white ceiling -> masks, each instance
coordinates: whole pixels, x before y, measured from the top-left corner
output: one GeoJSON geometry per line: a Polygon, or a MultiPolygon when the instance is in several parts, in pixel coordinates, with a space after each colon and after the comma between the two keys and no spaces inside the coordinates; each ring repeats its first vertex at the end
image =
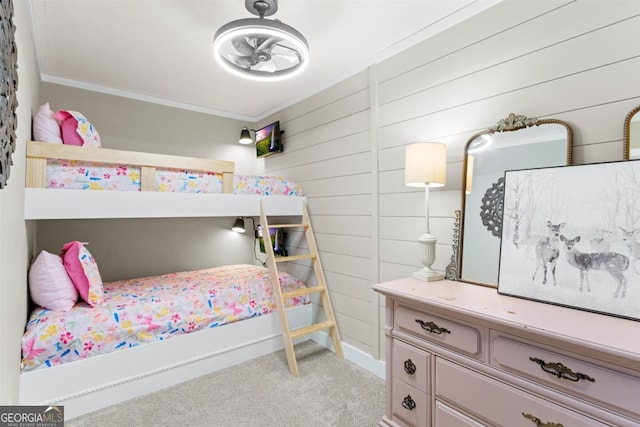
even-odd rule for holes
{"type": "Polygon", "coordinates": [[[243,79],[225,72],[215,61],[212,54],[213,37],[218,28],[232,20],[255,17],[245,9],[244,0],[30,0],[41,80],[249,121],[256,121],[310,95],[455,24],[495,4],[496,0],[280,0],[278,12],[270,18],[278,19],[300,31],[308,40],[311,53],[309,66],[304,73],[289,80],[276,82],[259,82],[243,79]]]}

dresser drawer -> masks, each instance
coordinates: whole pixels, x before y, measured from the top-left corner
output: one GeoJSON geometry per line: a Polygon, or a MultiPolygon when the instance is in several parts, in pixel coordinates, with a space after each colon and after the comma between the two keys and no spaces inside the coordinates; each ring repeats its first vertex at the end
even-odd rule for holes
{"type": "Polygon", "coordinates": [[[475,421],[463,414],[440,402],[436,402],[435,409],[435,426],[440,427],[484,427],[484,425],[475,421]]]}
{"type": "Polygon", "coordinates": [[[440,317],[431,315],[400,304],[395,307],[395,324],[394,326],[419,337],[441,345],[449,347],[467,355],[480,359],[484,358],[481,344],[483,336],[479,328],[466,325],[440,317]]]}
{"type": "Polygon", "coordinates": [[[561,424],[566,427],[593,427],[606,425],[587,417],[501,382],[437,357],[435,372],[435,391],[437,399],[457,407],[500,426],[517,427],[534,427],[548,423],[561,424]]]}
{"type": "Polygon", "coordinates": [[[429,372],[430,368],[429,359],[430,361],[430,354],[424,351],[398,340],[394,340],[393,355],[393,376],[423,392],[430,395],[428,384],[430,380],[429,372]]]}
{"type": "Polygon", "coordinates": [[[564,391],[585,399],[629,414],[635,417],[640,417],[640,378],[632,376],[572,357],[513,339],[507,335],[493,334],[491,342],[491,364],[502,369],[549,385],[556,389],[564,391]]]}
{"type": "Polygon", "coordinates": [[[394,377],[392,387],[392,408],[393,418],[399,418],[404,422],[411,426],[422,427],[428,426],[429,414],[429,407],[430,403],[426,394],[394,377]]]}

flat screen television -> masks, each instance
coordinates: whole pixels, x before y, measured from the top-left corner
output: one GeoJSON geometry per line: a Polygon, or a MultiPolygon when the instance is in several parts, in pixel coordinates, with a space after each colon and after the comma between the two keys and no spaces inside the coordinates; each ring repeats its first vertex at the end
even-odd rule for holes
{"type": "MultiPolygon", "coordinates": [[[[285,243],[286,235],[281,228],[269,228],[269,232],[272,245],[275,255],[287,256],[287,252],[285,247],[285,243]]],[[[263,237],[264,230],[259,224],[258,226],[259,247],[261,253],[266,253],[265,241],[263,237]]]]}
{"type": "Polygon", "coordinates": [[[277,121],[255,131],[256,151],[257,158],[261,158],[269,156],[273,154],[283,152],[284,148],[282,142],[279,121],[277,121]]]}

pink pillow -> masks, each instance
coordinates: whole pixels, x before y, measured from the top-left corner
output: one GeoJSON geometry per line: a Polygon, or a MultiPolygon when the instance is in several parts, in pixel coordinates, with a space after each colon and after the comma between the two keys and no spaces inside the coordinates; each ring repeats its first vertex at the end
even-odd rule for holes
{"type": "Polygon", "coordinates": [[[101,147],[101,143],[99,135],[97,131],[84,115],[78,112],[67,110],[59,110],[54,116],[60,123],[63,144],[71,145],[95,147],[97,148],[101,147]]]}
{"type": "Polygon", "coordinates": [[[61,133],[60,127],[57,121],[55,120],[53,111],[50,109],[49,102],[40,106],[33,119],[33,132],[34,140],[44,142],[62,144],[61,133]]]}
{"type": "Polygon", "coordinates": [[[73,241],[63,245],[61,254],[65,268],[75,287],[83,300],[87,302],[90,306],[98,306],[102,302],[104,294],[102,280],[95,260],[88,250],[84,246],[85,242],[73,241]]]}
{"type": "Polygon", "coordinates": [[[42,250],[32,265],[28,274],[29,280],[29,288],[32,300],[37,304],[46,309],[57,311],[67,311],[73,307],[78,298],[78,293],[67,273],[60,256],[42,250]]]}

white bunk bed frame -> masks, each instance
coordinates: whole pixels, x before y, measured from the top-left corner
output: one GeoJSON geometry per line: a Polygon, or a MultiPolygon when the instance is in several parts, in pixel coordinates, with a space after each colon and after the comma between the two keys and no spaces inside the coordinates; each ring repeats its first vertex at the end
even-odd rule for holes
{"type": "MultiPolygon", "coordinates": [[[[232,195],[234,163],[230,162],[106,149],[68,146],[29,141],[27,145],[27,160],[25,202],[25,220],[63,219],[260,216],[260,200],[265,202],[265,210],[271,215],[295,216],[302,215],[304,196],[287,196],[232,195]],[[46,161],[51,158],[141,166],[142,191],[97,191],[62,189],[46,189],[46,161]],[[223,194],[158,193],[153,190],[155,180],[153,175],[157,168],[176,168],[199,171],[215,171],[223,174],[223,194]]],[[[277,312],[265,315],[191,333],[166,340],[52,367],[23,372],[20,377],[20,405],[64,405],[66,420],[155,391],[282,349],[283,341],[277,312]]],[[[292,328],[307,326],[312,323],[312,303],[286,310],[292,328]]]]}
{"type": "Polygon", "coordinates": [[[303,196],[290,196],[233,195],[234,162],[167,155],[75,146],[29,141],[27,145],[26,164],[25,219],[30,220],[54,219],[196,217],[260,216],[260,200],[265,199],[265,208],[269,215],[302,215],[303,196]],[[46,188],[46,169],[47,159],[59,159],[141,166],[141,191],[100,191],[46,188]],[[156,169],[166,168],[219,173],[223,175],[223,194],[169,193],[154,191],[156,169]]]}

